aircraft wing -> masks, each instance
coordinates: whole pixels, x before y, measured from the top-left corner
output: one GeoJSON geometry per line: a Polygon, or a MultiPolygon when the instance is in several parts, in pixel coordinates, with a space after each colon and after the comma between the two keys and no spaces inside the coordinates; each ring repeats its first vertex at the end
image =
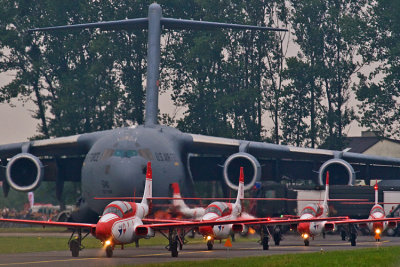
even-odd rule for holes
{"type": "Polygon", "coordinates": [[[361,226],[365,226],[367,223],[384,222],[388,222],[390,226],[392,223],[394,226],[398,223],[400,222],[400,217],[396,217],[398,218],[389,218],[369,219],[353,219],[337,221],[331,221],[326,223],[325,226],[324,226],[327,231],[333,231],[336,225],[356,224],[361,226]]]}
{"type": "MultiPolygon", "coordinates": [[[[75,135],[71,136],[48,139],[23,142],[0,145],[0,166],[6,166],[12,162],[20,172],[25,171],[32,175],[31,183],[21,186],[17,183],[11,186],[15,189],[22,191],[31,191],[36,188],[37,180],[50,181],[56,181],[61,172],[63,181],[80,181],[81,177],[81,168],[86,155],[94,143],[100,138],[110,131],[101,131],[92,133],[75,135]],[[31,166],[35,166],[36,169],[31,168],[27,170],[21,170],[23,166],[31,166]],[[39,173],[44,176],[38,179],[39,173]],[[19,164],[25,160],[25,164],[19,164]],[[26,164],[26,162],[31,162],[31,164],[26,164]]],[[[0,168],[0,181],[6,181],[6,168],[0,168]]],[[[10,185],[6,182],[6,186],[10,185]]]]}
{"type": "Polygon", "coordinates": [[[301,219],[293,219],[273,220],[269,218],[242,219],[233,220],[215,221],[210,221],[188,222],[180,222],[166,223],[143,225],[137,227],[137,232],[148,232],[142,230],[149,228],[154,230],[158,230],[179,229],[184,228],[186,229],[191,228],[195,228],[205,226],[225,225],[227,224],[242,225],[246,224],[247,225],[291,225],[308,222],[327,221],[333,220],[334,221],[338,221],[343,219],[347,219],[347,217],[331,217],[327,218],[323,218],[301,219]]]}
{"type": "Polygon", "coordinates": [[[286,145],[280,145],[268,143],[248,141],[202,135],[194,134],[189,134],[186,143],[187,149],[194,153],[200,153],[213,154],[213,151],[220,152],[225,152],[226,155],[237,152],[242,151],[246,152],[258,157],[274,157],[291,159],[324,160],[328,160],[334,158],[340,158],[347,161],[357,163],[363,163],[389,165],[393,165],[400,166],[400,158],[396,158],[380,156],[369,155],[351,152],[322,149],[305,148],[286,145]]]}
{"type": "Polygon", "coordinates": [[[184,150],[188,156],[188,164],[192,181],[205,181],[217,178],[221,179],[221,166],[223,166],[222,176],[229,187],[236,190],[236,185],[228,183],[231,181],[235,181],[232,172],[239,162],[253,168],[249,173],[255,173],[250,183],[246,184],[248,190],[257,180],[272,180],[284,177],[309,180],[310,179],[317,180],[320,185],[324,184],[323,174],[332,163],[336,168],[330,168],[333,177],[332,184],[354,184],[356,176],[368,179],[395,179],[397,174],[400,170],[400,158],[388,157],[350,152],[324,149],[316,149],[273,144],[264,142],[257,142],[192,134],[184,134],[183,143],[184,150]]]}
{"type": "Polygon", "coordinates": [[[55,226],[59,227],[76,228],[83,228],[92,229],[96,228],[96,224],[81,223],[65,222],[42,221],[33,220],[13,219],[0,219],[0,222],[16,223],[23,224],[41,225],[44,226],[55,226]]]}
{"type": "Polygon", "coordinates": [[[379,222],[400,222],[400,217],[396,217],[398,218],[387,218],[369,219],[350,219],[346,220],[336,221],[328,222],[336,225],[351,224],[361,224],[379,222]]]}

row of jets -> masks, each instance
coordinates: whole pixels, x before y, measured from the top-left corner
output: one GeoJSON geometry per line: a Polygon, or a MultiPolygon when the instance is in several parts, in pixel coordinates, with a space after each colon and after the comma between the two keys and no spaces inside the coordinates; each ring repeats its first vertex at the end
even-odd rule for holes
{"type": "Polygon", "coordinates": [[[346,217],[329,217],[328,211],[329,191],[329,173],[327,173],[325,194],[323,204],[315,203],[307,205],[302,211],[300,217],[268,218],[256,218],[242,211],[241,202],[244,198],[244,179],[243,168],[240,169],[239,185],[237,197],[235,203],[221,202],[213,202],[205,208],[188,208],[180,194],[178,185],[174,183],[173,205],[177,207],[180,212],[191,220],[178,220],[150,219],[145,217],[149,214],[150,201],[157,198],[152,198],[152,174],[151,163],[148,161],[145,186],[143,197],[140,203],[128,201],[114,201],[107,205],[97,224],[9,219],[0,219],[0,222],[4,222],[65,227],[74,230],[68,242],[72,256],[77,257],[83,248],[82,240],[90,234],[101,241],[107,257],[112,257],[115,246],[134,243],[138,244],[138,240],[142,238],[150,238],[155,236],[155,232],[159,232],[167,238],[169,242],[168,248],[172,257],[178,257],[178,251],[182,249],[185,235],[195,229],[200,234],[207,240],[207,248],[211,251],[215,240],[228,239],[233,233],[242,232],[245,228],[254,227],[260,229],[261,243],[264,250],[269,250],[269,236],[273,236],[276,245],[279,245],[281,237],[280,233],[270,233],[267,226],[275,226],[290,225],[291,229],[296,229],[304,240],[304,244],[308,247],[310,238],[323,234],[327,231],[333,231],[341,225],[346,227],[352,247],[356,245],[357,226],[368,227],[375,235],[375,239],[379,242],[381,233],[388,227],[396,227],[400,218],[386,218],[384,209],[378,202],[377,195],[379,190],[375,184],[375,204],[372,208],[368,219],[350,219],[346,217]]]}

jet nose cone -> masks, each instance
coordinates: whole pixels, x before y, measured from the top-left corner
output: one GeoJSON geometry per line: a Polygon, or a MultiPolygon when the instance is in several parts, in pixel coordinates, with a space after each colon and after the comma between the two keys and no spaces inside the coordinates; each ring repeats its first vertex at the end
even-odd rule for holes
{"type": "Polygon", "coordinates": [[[103,241],[108,240],[111,236],[111,227],[106,223],[100,222],[96,225],[96,229],[95,234],[96,238],[101,240],[103,241]]]}
{"type": "Polygon", "coordinates": [[[304,234],[305,233],[309,234],[310,228],[310,223],[300,223],[297,228],[297,229],[300,234],[304,234]]]}
{"type": "Polygon", "coordinates": [[[212,226],[203,226],[199,227],[199,232],[204,236],[212,236],[214,235],[213,231],[212,226]]]}

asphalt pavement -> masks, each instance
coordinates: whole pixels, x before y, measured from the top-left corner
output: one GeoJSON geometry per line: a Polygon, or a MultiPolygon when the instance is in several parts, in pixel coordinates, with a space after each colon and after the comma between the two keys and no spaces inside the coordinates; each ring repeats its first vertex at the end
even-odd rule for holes
{"type": "Polygon", "coordinates": [[[224,247],[224,241],[220,245],[217,241],[213,250],[209,251],[206,247],[206,243],[202,244],[190,244],[190,238],[188,244],[185,245],[177,258],[172,258],[170,252],[166,250],[164,246],[129,247],[122,250],[118,247],[114,250],[113,258],[107,258],[103,249],[86,249],[80,252],[79,257],[73,258],[69,250],[61,251],[38,252],[32,253],[0,254],[0,266],[72,266],[116,266],[126,264],[137,264],[158,263],[174,261],[186,261],[214,259],[224,259],[228,258],[296,253],[303,253],[338,250],[344,250],[393,246],[400,246],[400,237],[383,237],[381,242],[375,242],[372,236],[359,236],[357,240],[357,247],[352,247],[348,241],[341,241],[340,236],[336,235],[327,235],[325,239],[318,237],[314,240],[310,240],[310,246],[306,247],[300,237],[296,235],[289,235],[281,242],[280,246],[275,246],[272,241],[269,250],[262,250],[262,246],[256,242],[232,242],[233,246],[229,248],[224,247]]]}

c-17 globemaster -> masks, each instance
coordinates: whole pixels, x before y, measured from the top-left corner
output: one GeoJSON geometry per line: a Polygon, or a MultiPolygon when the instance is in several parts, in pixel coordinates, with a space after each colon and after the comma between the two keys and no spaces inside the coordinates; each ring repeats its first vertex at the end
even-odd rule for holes
{"type": "MultiPolygon", "coordinates": [[[[206,30],[220,28],[262,31],[286,31],[285,29],[169,18],[162,17],[162,8],[156,3],[149,6],[148,17],[115,21],[51,27],[31,30],[31,32],[97,28],[103,30],[123,30],[131,28],[148,28],[148,43],[145,115],[145,123],[134,128],[122,128],[57,138],[0,145],[0,159],[5,171],[0,174],[6,196],[10,188],[19,191],[29,192],[40,186],[41,181],[55,180],[57,198],[61,197],[64,181],[81,181],[82,193],[79,212],[73,214],[72,219],[76,221],[95,222],[106,205],[107,201],[94,200],[95,197],[131,196],[133,187],[138,196],[142,192],[145,181],[146,163],[152,160],[155,176],[164,178],[154,188],[154,196],[169,196],[169,185],[175,182],[179,183],[185,195],[192,195],[194,173],[189,163],[193,155],[206,158],[215,156],[226,157],[223,167],[223,179],[230,188],[238,189],[234,182],[240,166],[245,166],[245,189],[251,188],[261,177],[261,159],[277,158],[311,160],[317,160],[323,163],[319,169],[319,183],[323,185],[322,176],[330,166],[339,165],[344,169],[348,178],[347,184],[354,184],[355,172],[351,163],[366,166],[370,172],[374,169],[374,164],[397,169],[400,164],[400,159],[338,151],[303,148],[240,140],[185,133],[171,127],[159,125],[157,121],[161,28],[202,29],[206,30]]],[[[200,163],[203,169],[209,168],[206,163],[216,165],[215,161],[206,160],[200,163]]]]}

